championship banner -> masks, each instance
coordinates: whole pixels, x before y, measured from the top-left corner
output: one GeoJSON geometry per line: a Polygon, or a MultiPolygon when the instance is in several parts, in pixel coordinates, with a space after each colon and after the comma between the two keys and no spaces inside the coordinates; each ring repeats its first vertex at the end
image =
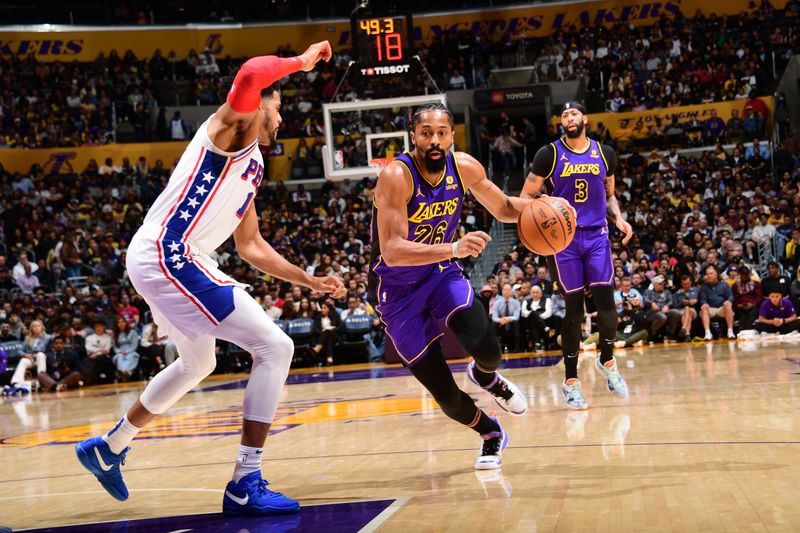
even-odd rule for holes
{"type": "MultiPolygon", "coordinates": [[[[350,47],[350,21],[342,19],[317,22],[293,22],[282,24],[191,25],[170,27],[146,26],[116,27],[111,30],[88,27],[55,26],[45,25],[0,28],[0,57],[33,55],[45,61],[64,60],[93,61],[101,52],[107,54],[115,48],[121,56],[129,49],[140,59],[151,57],[156,49],[160,49],[165,57],[173,49],[180,58],[185,58],[191,49],[200,52],[207,48],[216,56],[249,57],[274,52],[279,45],[288,44],[298,52],[302,52],[311,43],[328,39],[336,52],[350,47]]],[[[669,0],[663,3],[643,0],[604,0],[592,2],[566,3],[425,15],[415,14],[414,40],[427,42],[452,30],[472,32],[487,31],[493,40],[506,33],[529,37],[543,37],[573,26],[579,28],[601,24],[608,26],[621,22],[637,25],[651,25],[663,16],[693,17],[698,9],[705,14],[732,15],[748,9],[749,0],[730,0],[718,3],[705,0],[669,0]]],[[[788,0],[777,0],[771,3],[777,9],[783,9],[788,0]]]]}
{"type": "MultiPolygon", "coordinates": [[[[732,110],[738,110],[740,118],[745,119],[744,112],[747,100],[735,100],[698,105],[673,107],[636,112],[610,113],[592,113],[588,114],[590,130],[595,130],[600,123],[610,130],[613,139],[640,139],[649,136],[649,128],[655,124],[656,118],[660,118],[663,125],[667,126],[672,120],[672,115],[677,115],[679,122],[685,124],[695,119],[701,122],[711,117],[711,111],[716,110],[717,116],[727,122],[732,116],[732,110]]],[[[771,96],[758,98],[765,103],[771,115],[774,109],[774,102],[771,96]]],[[[558,128],[561,124],[561,117],[551,117],[551,124],[558,128]]]]}

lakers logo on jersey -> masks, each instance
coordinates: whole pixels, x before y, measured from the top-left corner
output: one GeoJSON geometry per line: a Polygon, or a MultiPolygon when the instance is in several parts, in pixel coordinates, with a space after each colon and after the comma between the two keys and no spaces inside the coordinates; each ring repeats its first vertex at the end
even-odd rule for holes
{"type": "Polygon", "coordinates": [[[559,177],[567,177],[576,174],[585,174],[600,175],[600,163],[579,163],[575,164],[567,162],[564,167],[559,177]]]}
{"type": "Polygon", "coordinates": [[[421,202],[415,213],[408,218],[409,222],[420,223],[435,217],[453,215],[456,211],[459,205],[459,198],[454,198],[446,201],[436,202],[427,205],[427,202],[421,202]]]}

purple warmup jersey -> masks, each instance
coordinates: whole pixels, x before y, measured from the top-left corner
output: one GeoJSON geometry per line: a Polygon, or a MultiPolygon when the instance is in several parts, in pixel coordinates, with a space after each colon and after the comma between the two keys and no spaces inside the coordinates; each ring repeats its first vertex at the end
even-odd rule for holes
{"type": "Polygon", "coordinates": [[[550,176],[552,191],[551,195],[567,199],[577,211],[577,227],[595,227],[606,226],[606,199],[605,180],[608,168],[603,152],[599,143],[591,139],[588,149],[581,154],[571,150],[564,142],[562,138],[552,144],[555,150],[555,157],[554,166],[550,176]]]}
{"type": "MultiPolygon", "coordinates": [[[[394,159],[405,166],[411,175],[413,188],[412,195],[407,207],[408,227],[407,240],[415,242],[429,244],[449,243],[454,241],[459,224],[465,192],[453,152],[448,152],[446,158],[446,166],[442,175],[436,184],[432,185],[423,178],[413,158],[408,151],[394,159]]],[[[377,226],[377,208],[373,207],[371,232],[372,252],[372,270],[386,284],[395,285],[416,283],[425,279],[438,269],[437,263],[421,266],[387,266],[380,256],[380,245],[377,226]]]]}

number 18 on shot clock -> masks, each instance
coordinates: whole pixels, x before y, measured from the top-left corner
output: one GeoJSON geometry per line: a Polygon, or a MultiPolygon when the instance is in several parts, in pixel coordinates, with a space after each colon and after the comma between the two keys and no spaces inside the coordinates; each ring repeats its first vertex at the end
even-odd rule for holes
{"type": "Polygon", "coordinates": [[[410,74],[412,70],[412,64],[414,52],[412,32],[413,28],[412,17],[411,13],[384,15],[366,14],[362,12],[353,14],[351,21],[351,27],[354,57],[363,76],[378,76],[410,74]]]}

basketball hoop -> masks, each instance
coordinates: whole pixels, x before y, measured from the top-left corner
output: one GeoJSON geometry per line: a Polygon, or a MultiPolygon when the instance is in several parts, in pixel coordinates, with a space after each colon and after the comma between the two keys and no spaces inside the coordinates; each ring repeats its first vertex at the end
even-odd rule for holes
{"type": "Polygon", "coordinates": [[[396,158],[393,157],[391,158],[374,158],[369,160],[369,167],[378,169],[378,174],[386,166],[396,158]]]}

